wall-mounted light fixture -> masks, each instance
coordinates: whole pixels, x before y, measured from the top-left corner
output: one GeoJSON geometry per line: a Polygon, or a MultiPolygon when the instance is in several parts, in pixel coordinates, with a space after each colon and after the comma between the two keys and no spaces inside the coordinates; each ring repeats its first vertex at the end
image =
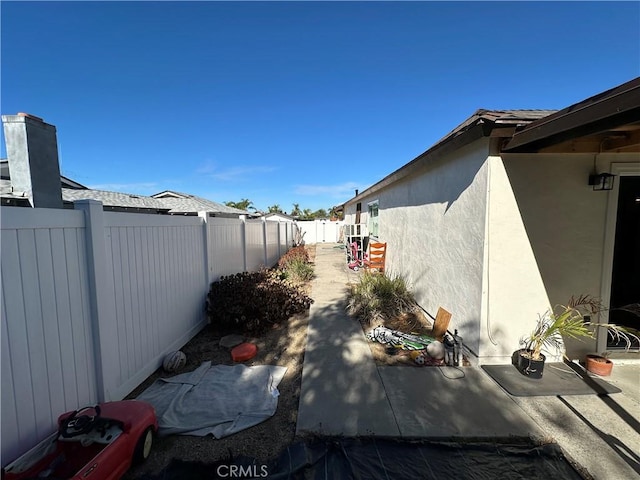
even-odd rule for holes
{"type": "Polygon", "coordinates": [[[610,173],[603,173],[595,174],[596,173],[589,175],[589,182],[588,184],[593,186],[593,191],[604,191],[613,189],[615,175],[610,173]]]}

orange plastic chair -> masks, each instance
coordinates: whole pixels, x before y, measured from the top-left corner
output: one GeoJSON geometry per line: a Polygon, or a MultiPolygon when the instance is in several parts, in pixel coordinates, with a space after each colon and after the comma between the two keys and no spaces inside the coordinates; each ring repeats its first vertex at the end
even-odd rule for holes
{"type": "Polygon", "coordinates": [[[369,252],[367,260],[364,263],[364,268],[371,271],[376,271],[374,272],[383,274],[385,269],[386,251],[387,243],[372,242],[369,246],[369,252]]]}

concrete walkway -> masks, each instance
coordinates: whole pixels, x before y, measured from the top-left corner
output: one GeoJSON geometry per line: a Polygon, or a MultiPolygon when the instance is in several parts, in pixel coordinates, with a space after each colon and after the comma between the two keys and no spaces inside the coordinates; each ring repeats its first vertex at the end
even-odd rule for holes
{"type": "Polygon", "coordinates": [[[640,416],[640,365],[616,365],[610,381],[624,392],[603,397],[592,395],[556,397],[512,397],[478,367],[464,367],[461,372],[447,367],[435,368],[377,367],[359,323],[345,314],[347,283],[357,282],[359,274],[346,268],[344,250],[333,244],[317,244],[312,296],[316,302],[311,307],[297,424],[298,434],[309,432],[327,435],[366,436],[370,435],[415,438],[503,439],[511,437],[554,438],[573,459],[587,469],[594,478],[640,478],[640,437],[638,423],[640,416]]]}

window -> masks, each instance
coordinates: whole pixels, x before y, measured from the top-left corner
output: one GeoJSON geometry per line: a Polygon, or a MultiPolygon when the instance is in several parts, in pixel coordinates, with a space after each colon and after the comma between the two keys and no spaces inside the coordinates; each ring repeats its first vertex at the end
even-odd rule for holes
{"type": "Polygon", "coordinates": [[[370,236],[378,237],[379,233],[379,203],[377,200],[368,204],[368,227],[370,236]]]}

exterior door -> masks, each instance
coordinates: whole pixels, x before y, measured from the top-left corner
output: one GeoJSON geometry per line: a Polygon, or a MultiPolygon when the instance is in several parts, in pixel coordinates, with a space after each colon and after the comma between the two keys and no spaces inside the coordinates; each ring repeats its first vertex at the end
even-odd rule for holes
{"type": "MultiPolygon", "coordinates": [[[[636,330],[636,334],[640,329],[640,176],[621,176],[619,187],[612,275],[610,303],[609,322],[636,330]],[[636,312],[631,311],[633,307],[635,305],[636,312]]],[[[617,341],[608,335],[607,342],[607,348],[624,348],[626,344],[622,341],[617,341]]],[[[640,346],[636,340],[631,347],[636,349],[640,346]]]]}

